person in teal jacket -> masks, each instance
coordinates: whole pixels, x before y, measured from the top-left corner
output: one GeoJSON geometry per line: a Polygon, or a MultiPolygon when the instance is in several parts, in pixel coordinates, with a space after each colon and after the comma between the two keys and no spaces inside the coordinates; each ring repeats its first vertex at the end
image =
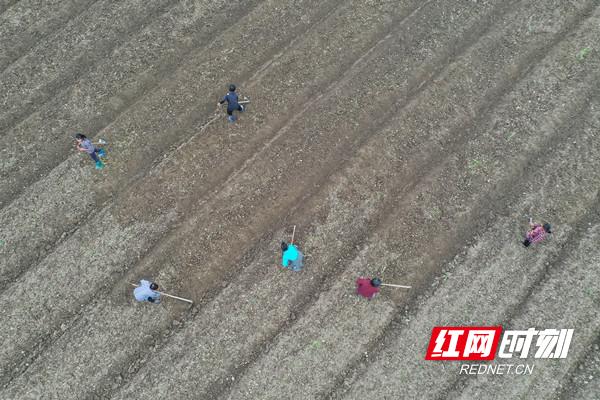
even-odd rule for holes
{"type": "Polygon", "coordinates": [[[303,266],[302,259],[305,257],[295,246],[286,244],[284,241],[281,245],[281,248],[283,252],[283,266],[288,267],[292,270],[296,271],[300,271],[303,266]]]}

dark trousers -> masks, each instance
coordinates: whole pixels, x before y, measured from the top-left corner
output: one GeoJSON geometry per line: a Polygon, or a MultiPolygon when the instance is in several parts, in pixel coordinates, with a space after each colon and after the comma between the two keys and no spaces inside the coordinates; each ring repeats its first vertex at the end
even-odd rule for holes
{"type": "MultiPolygon", "coordinates": [[[[232,116],[233,111],[237,110],[235,109],[229,109],[228,107],[227,111],[228,115],[232,116]]],[[[242,111],[242,108],[240,104],[239,106],[238,104],[237,111],[242,111]]]]}
{"type": "Polygon", "coordinates": [[[90,155],[95,162],[98,163],[100,161],[96,154],[96,153],[100,153],[101,151],[101,149],[95,149],[93,153],[90,154],[90,155]]]}
{"type": "Polygon", "coordinates": [[[156,303],[158,300],[158,299],[150,297],[148,297],[147,300],[148,301],[152,303],[156,303]]]}
{"type": "Polygon", "coordinates": [[[526,247],[527,247],[531,244],[530,243],[529,239],[525,239],[523,242],[523,246],[526,247]]]}

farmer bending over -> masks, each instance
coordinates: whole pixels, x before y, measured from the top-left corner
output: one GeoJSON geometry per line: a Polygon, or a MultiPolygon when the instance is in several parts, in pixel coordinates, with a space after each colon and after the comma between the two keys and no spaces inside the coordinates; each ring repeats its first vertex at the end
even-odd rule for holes
{"type": "Polygon", "coordinates": [[[292,270],[296,271],[300,271],[303,266],[302,260],[305,256],[294,246],[291,244],[289,245],[284,242],[280,245],[283,252],[283,266],[288,267],[292,270]]]}
{"type": "Polygon", "coordinates": [[[233,84],[229,86],[229,91],[221,101],[217,103],[219,107],[227,101],[227,112],[229,116],[229,120],[232,122],[236,122],[233,116],[233,111],[237,111],[244,112],[244,107],[238,103],[238,96],[235,92],[236,88],[233,84]]]}
{"type": "Polygon", "coordinates": [[[527,248],[531,243],[536,243],[543,239],[546,235],[551,233],[551,225],[547,222],[542,225],[538,224],[534,224],[531,220],[530,223],[529,221],[531,227],[530,231],[526,233],[526,238],[523,242],[519,242],[520,246],[527,248]]]}
{"type": "Polygon", "coordinates": [[[162,295],[162,292],[155,292],[158,288],[158,284],[145,280],[140,280],[141,286],[136,287],[134,290],[134,295],[137,300],[141,302],[146,301],[153,303],[159,303],[161,299],[156,299],[162,295]]]}
{"type": "Polygon", "coordinates": [[[381,281],[378,277],[370,280],[368,279],[359,279],[355,282],[359,285],[356,290],[356,294],[362,295],[370,300],[374,298],[375,294],[379,292],[379,286],[381,286],[381,281]]]}

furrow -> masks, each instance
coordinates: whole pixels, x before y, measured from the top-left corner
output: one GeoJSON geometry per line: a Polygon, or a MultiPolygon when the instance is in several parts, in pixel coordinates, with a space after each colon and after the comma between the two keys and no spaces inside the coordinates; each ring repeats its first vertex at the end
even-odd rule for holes
{"type": "MultiPolygon", "coordinates": [[[[146,228],[139,227],[139,229],[135,226],[131,226],[131,221],[129,218],[132,216],[126,212],[122,212],[124,213],[116,216],[121,219],[121,222],[127,224],[127,231],[136,232],[135,234],[131,233],[126,234],[127,237],[140,235],[141,236],[147,235],[146,228]],[[144,235],[139,234],[144,231],[144,235]],[[142,231],[138,230],[142,228],[142,231]]],[[[48,259],[51,261],[56,259],[61,256],[60,252],[54,253],[47,259],[44,260],[44,264],[48,262],[48,259]]],[[[101,224],[106,223],[110,225],[109,218],[105,215],[102,219],[101,224]],[[104,220],[108,220],[105,223],[104,220]]],[[[85,229],[79,229],[83,232],[87,232],[94,227],[87,227],[86,225],[85,229]]],[[[78,238],[80,236],[81,232],[77,231],[73,236],[78,238]]],[[[96,248],[98,246],[102,246],[102,240],[97,244],[92,245],[96,248]]],[[[136,210],[144,210],[139,208],[139,204],[135,205],[136,210]]],[[[114,230],[107,229],[107,232],[111,231],[111,234],[114,234],[114,230]]],[[[170,214],[169,218],[170,218],[177,213],[174,212],[170,214]]],[[[152,247],[149,243],[148,245],[143,245],[146,247],[152,247]]],[[[110,243],[115,242],[111,238],[110,243]]],[[[167,223],[158,225],[169,225],[167,223]]],[[[128,198],[122,201],[127,202],[128,198]]],[[[120,229],[125,228],[122,225],[120,229]]],[[[89,233],[85,234],[89,236],[89,233]]],[[[24,359],[28,359],[25,356],[24,359]]],[[[41,267],[45,269],[42,265],[41,267]]]]}
{"type": "Polygon", "coordinates": [[[0,14],[2,14],[12,7],[14,5],[18,3],[20,1],[18,0],[3,0],[1,1],[0,2],[0,14]]]}
{"type": "MultiPolygon", "coordinates": [[[[298,327],[294,325],[288,329],[292,337],[286,340],[278,347],[278,351],[273,351],[273,343],[269,344],[270,351],[263,352],[265,360],[254,367],[255,372],[252,376],[247,378],[243,375],[241,382],[239,376],[235,377],[236,386],[233,391],[236,395],[232,398],[243,398],[249,396],[267,396],[267,393],[261,390],[271,389],[273,386],[281,388],[282,385],[276,385],[274,381],[268,385],[264,382],[269,380],[263,377],[272,377],[277,376],[278,380],[284,379],[287,383],[287,388],[297,390],[303,392],[307,396],[313,398],[320,398],[320,395],[311,396],[307,394],[313,390],[319,380],[324,380],[327,378],[312,376],[310,380],[304,375],[311,374],[310,369],[305,369],[300,366],[296,367],[295,363],[298,358],[294,349],[309,354],[314,351],[314,355],[322,351],[312,349],[310,345],[311,342],[310,335],[295,334],[298,332],[298,327]],[[256,385],[253,392],[250,391],[251,384],[256,385]],[[302,342],[304,347],[302,350],[298,349],[301,345],[302,342]],[[272,369],[277,369],[277,373],[274,375],[272,369]],[[299,340],[298,335],[304,339],[303,342],[299,340]],[[236,385],[242,385],[242,390],[236,385]]],[[[348,348],[343,350],[339,348],[345,341],[341,337],[335,338],[331,338],[331,332],[329,331],[322,332],[322,330],[315,327],[323,328],[322,324],[332,325],[331,331],[340,332],[339,335],[348,335],[348,329],[360,330],[358,321],[354,321],[356,326],[352,327],[344,326],[346,329],[334,328],[336,319],[330,323],[329,321],[315,322],[320,321],[317,315],[319,310],[328,310],[327,315],[328,319],[337,312],[330,313],[331,309],[335,308],[336,304],[328,304],[315,307],[315,312],[305,312],[309,316],[305,319],[312,321],[304,324],[311,329],[313,339],[317,337],[316,335],[321,335],[328,338],[327,344],[335,349],[322,355],[323,358],[319,355],[317,360],[311,359],[310,365],[327,365],[327,359],[333,360],[332,363],[335,363],[335,369],[332,364],[330,369],[335,370],[339,370],[339,362],[335,361],[333,354],[337,354],[340,352],[349,352],[348,348]]],[[[431,234],[427,235],[415,235],[412,229],[400,227],[400,233],[396,237],[396,241],[402,241],[403,247],[411,250],[406,250],[406,254],[396,254],[397,260],[402,263],[401,271],[397,272],[396,276],[403,276],[404,281],[407,279],[406,270],[410,269],[409,265],[419,265],[419,275],[423,275],[425,271],[423,271],[429,263],[419,257],[419,243],[425,241],[425,238],[431,237],[431,234]],[[410,242],[400,239],[410,237],[410,242]],[[411,264],[410,259],[413,261],[411,264]]],[[[369,250],[380,257],[387,258],[389,253],[396,253],[399,251],[389,247],[394,242],[386,241],[386,235],[382,235],[379,231],[372,230],[374,238],[372,241],[383,242],[383,244],[369,250]]],[[[395,219],[390,216],[390,210],[385,208],[381,211],[381,215],[385,215],[389,219],[398,226],[405,223],[402,221],[404,217],[409,218],[413,217],[412,213],[406,213],[406,208],[401,204],[406,204],[406,201],[403,197],[403,201],[399,204],[393,205],[401,211],[401,217],[395,219]]],[[[277,392],[268,394],[273,396],[294,397],[298,395],[293,393],[277,392]]],[[[354,335],[347,341],[354,344],[363,341],[363,337],[354,335]]],[[[482,206],[480,211],[470,215],[475,220],[481,220],[482,215],[484,208],[482,206]]],[[[373,259],[372,265],[383,265],[390,264],[379,259],[373,259]]],[[[349,294],[352,289],[346,288],[347,292],[337,292],[335,297],[339,299],[345,296],[343,293],[349,294]]],[[[426,187],[438,179],[424,179],[422,185],[426,187]]],[[[461,234],[457,232],[453,233],[459,238],[468,236],[470,231],[461,234]]],[[[571,104],[569,112],[578,108],[578,104],[571,104]]],[[[448,176],[443,176],[445,178],[439,180],[448,184],[450,180],[448,176]]],[[[347,276],[341,281],[349,282],[353,282],[351,277],[347,276]]],[[[421,211],[418,208],[419,201],[418,196],[413,206],[417,207],[417,211],[421,211]]],[[[478,200],[471,203],[473,204],[489,204],[478,200]]],[[[385,183],[389,182],[378,174],[377,178],[382,180],[385,183]]],[[[353,177],[352,182],[358,182],[362,181],[357,177],[353,177]]],[[[510,184],[501,184],[499,188],[510,187],[510,184]]],[[[371,354],[374,348],[367,346],[368,353],[371,354]]],[[[448,148],[448,153],[454,153],[456,149],[448,148]]],[[[445,246],[442,246],[438,253],[444,253],[445,246]]],[[[432,151],[423,151],[423,154],[431,155],[432,151]]],[[[357,193],[365,193],[366,190],[357,189],[357,193]]],[[[339,236],[347,233],[342,231],[337,231],[339,236]]],[[[429,204],[426,198],[422,200],[425,204],[429,204]]],[[[323,293],[327,293],[329,288],[325,287],[323,293]]],[[[381,189],[386,197],[388,195],[383,188],[381,189]]],[[[377,332],[377,327],[373,327],[372,331],[377,332]]],[[[475,185],[475,187],[485,187],[485,185],[475,185]]],[[[442,164],[441,168],[448,167],[448,165],[442,164]]],[[[593,87],[587,94],[593,93],[593,87]]],[[[439,240],[440,233],[435,233],[439,240]]],[[[357,315],[364,315],[364,313],[357,312],[357,315]]],[[[427,222],[427,217],[424,221],[420,221],[420,223],[427,222]]],[[[468,133],[473,136],[474,132],[471,131],[468,133]]],[[[484,209],[492,209],[495,207],[487,207],[484,209]]],[[[378,323],[374,320],[372,324],[375,325],[378,323]]],[[[432,161],[437,158],[432,155],[432,161]]],[[[414,170],[420,170],[416,165],[414,170]]],[[[451,168],[451,171],[456,171],[456,168],[451,168]]],[[[347,248],[352,249],[352,243],[347,248]]],[[[417,290],[423,286],[417,285],[417,290]]],[[[436,163],[436,170],[440,169],[436,163]]],[[[494,195],[490,195],[492,199],[496,197],[494,195]]],[[[517,179],[514,175],[511,180],[517,179]]],[[[410,284],[405,281],[400,283],[410,284]]],[[[454,134],[460,134],[456,130],[454,134]]],[[[350,174],[342,174],[347,177],[350,174]]],[[[386,273],[390,273],[389,267],[386,273]]],[[[349,318],[345,314],[343,318],[349,318]]],[[[393,192],[390,196],[394,198],[393,192]]],[[[585,98],[585,93],[581,98],[585,98]]],[[[448,230],[445,226],[443,230],[448,230]]],[[[456,244],[460,245],[460,240],[456,244]]],[[[322,246],[327,246],[323,242],[322,246]]],[[[411,276],[416,275],[412,272],[411,276]]],[[[436,206],[441,208],[440,204],[436,206]]],[[[383,308],[388,307],[385,304],[383,308]]],[[[363,258],[361,261],[366,262],[363,258]]],[[[410,275],[408,278],[410,283],[410,275]]],[[[319,283],[322,280],[318,279],[319,283]]],[[[419,232],[421,229],[417,229],[419,232]]],[[[361,267],[357,266],[357,269],[361,267]]],[[[340,280],[338,277],[336,280],[340,280]]],[[[423,278],[419,278],[421,281],[423,278]]],[[[441,198],[441,196],[436,197],[441,198]]],[[[355,278],[360,276],[355,276],[355,278]]],[[[346,284],[350,285],[351,283],[346,284]]]]}
{"type": "Polygon", "coordinates": [[[222,385],[222,382],[221,383],[222,385]]]}
{"type": "Polygon", "coordinates": [[[599,368],[598,364],[600,360],[599,346],[600,340],[600,332],[598,332],[594,341],[588,348],[585,357],[571,372],[570,381],[563,385],[562,390],[558,390],[556,398],[563,400],[568,400],[573,398],[590,399],[597,395],[600,391],[599,368]]]}
{"type": "MultiPolygon", "coordinates": [[[[135,205],[136,209],[135,213],[138,213],[137,209],[138,210],[144,210],[147,214],[145,215],[153,215],[152,210],[147,208],[145,204],[141,204],[137,203],[135,205]]],[[[169,188],[171,192],[179,193],[178,192],[177,190],[178,186],[176,184],[180,183],[178,182],[170,182],[170,184],[174,186],[170,187],[169,188]]],[[[160,205],[162,207],[171,208],[169,203],[167,202],[168,203],[161,202],[160,205]]],[[[135,214],[131,214],[124,210],[123,215],[127,215],[129,217],[133,216],[136,217],[136,215],[135,214]]],[[[186,260],[179,260],[182,264],[186,260]]],[[[168,167],[168,165],[162,167],[163,169],[168,167]]],[[[348,79],[349,82],[352,79],[348,79]]],[[[193,177],[193,174],[189,175],[193,177]]],[[[184,187],[186,186],[181,186],[184,187]]],[[[154,207],[156,206],[151,206],[154,207]]]]}
{"type": "MultiPolygon", "coordinates": [[[[133,110],[118,121],[112,124],[103,137],[109,142],[107,168],[113,168],[112,174],[100,176],[95,189],[91,191],[86,188],[94,170],[78,172],[86,178],[79,178],[72,175],[72,170],[77,170],[79,162],[71,158],[53,170],[49,176],[27,190],[19,199],[2,211],[0,232],[6,239],[6,246],[0,247],[0,252],[7,260],[2,263],[4,284],[14,281],[28,268],[41,260],[51,251],[55,243],[66,240],[82,222],[92,217],[92,213],[119,193],[124,188],[131,187],[151,168],[155,158],[165,159],[163,152],[169,153],[176,149],[169,149],[173,142],[183,140],[181,132],[196,129],[193,125],[203,115],[195,116],[197,109],[203,105],[206,114],[206,100],[197,105],[196,93],[211,89],[211,81],[203,81],[207,87],[185,88],[192,77],[202,70],[207,75],[214,76],[221,67],[211,59],[207,61],[201,53],[200,60],[194,59],[186,63],[175,87],[158,91],[149,100],[137,106],[142,110],[133,110]],[[177,109],[168,112],[168,120],[152,111],[166,106],[167,102],[177,109]],[[24,221],[20,216],[23,210],[32,210],[24,221]],[[157,135],[161,126],[167,125],[167,132],[157,135]],[[54,188],[53,193],[49,199],[46,188],[50,186],[54,188]],[[133,152],[131,148],[141,146],[145,151],[133,152]],[[181,96],[186,96],[186,102],[180,105],[181,96]],[[185,112],[187,119],[181,117],[178,112],[185,112]],[[56,215],[65,215],[60,220],[56,221],[56,215]],[[76,214],[68,210],[78,209],[76,214]]],[[[331,12],[328,8],[313,7],[310,15],[319,16],[331,12]]],[[[254,38],[263,36],[274,27],[267,25],[258,29],[254,38]]],[[[226,41],[238,35],[234,30],[222,39],[226,41]]],[[[85,166],[90,164],[87,155],[79,154],[85,166]]],[[[296,31],[291,31],[287,36],[277,38],[291,40],[296,31]]],[[[300,21],[296,29],[306,29],[305,24],[300,21]]],[[[211,45],[220,47],[221,39],[211,45]]],[[[252,14],[247,17],[249,22],[254,18],[252,14]]],[[[315,74],[321,74],[321,70],[315,70],[315,74]]],[[[228,160],[218,159],[227,164],[228,160]]],[[[294,8],[288,12],[298,12],[294,8]]],[[[263,56],[269,56],[268,50],[263,56]]],[[[285,40],[281,45],[286,46],[285,40]]]]}
{"type": "Polygon", "coordinates": [[[94,4],[98,0],[83,0],[66,3],[58,1],[57,2],[47,1],[43,2],[40,7],[36,2],[26,1],[21,2],[18,7],[12,7],[10,11],[0,14],[0,34],[3,38],[3,46],[0,52],[0,74],[11,64],[36,44],[41,42],[49,35],[53,34],[69,21],[74,19],[94,4]]]}
{"type": "MultiPolygon", "coordinates": [[[[112,54],[80,78],[73,87],[60,93],[0,139],[0,152],[4,161],[0,166],[0,205],[5,207],[15,200],[27,187],[44,178],[48,172],[73,154],[74,133],[84,133],[91,138],[99,132],[108,133],[115,122],[126,118],[130,119],[118,136],[126,136],[136,129],[135,108],[149,96],[156,100],[157,93],[168,96],[162,89],[177,79],[175,71],[183,64],[195,78],[188,78],[193,82],[204,73],[196,71],[189,60],[197,57],[204,47],[219,40],[216,36],[225,40],[232,40],[222,27],[231,18],[241,18],[256,6],[258,2],[245,2],[243,8],[227,3],[208,3],[202,7],[190,0],[178,3],[167,13],[152,21],[140,32],[114,50],[112,54]],[[36,148],[36,158],[28,157],[32,132],[40,133],[39,139],[44,145],[36,148]]],[[[187,103],[198,99],[188,99],[186,103],[176,102],[179,109],[171,111],[181,114],[196,106],[187,103]]],[[[153,114],[162,112],[163,100],[145,112],[153,114]]],[[[185,87],[178,88],[180,97],[191,90],[188,80],[185,87]]],[[[169,147],[169,142],[160,144],[169,147]]],[[[123,142],[117,142],[120,148],[123,142]]],[[[109,143],[110,148],[116,143],[109,143]]],[[[209,70],[206,74],[215,73],[209,70]]]]}
{"type": "MultiPolygon", "coordinates": [[[[600,171],[586,170],[577,167],[565,168],[560,161],[549,162],[544,174],[538,170],[525,178],[524,171],[535,171],[535,161],[522,160],[521,173],[510,178],[517,183],[501,185],[509,193],[505,195],[487,196],[497,202],[504,202],[515,194],[522,194],[523,198],[489,216],[485,215],[486,210],[498,209],[481,201],[477,201],[480,217],[473,216],[481,227],[472,227],[473,239],[467,239],[468,246],[465,254],[457,254],[456,258],[437,271],[437,279],[423,277],[423,269],[410,273],[418,280],[427,280],[436,289],[426,295],[405,302],[406,308],[400,308],[395,319],[381,336],[374,337],[372,344],[364,350],[375,355],[374,360],[367,359],[359,370],[349,371],[335,392],[328,393],[331,399],[368,392],[384,382],[394,382],[383,392],[388,396],[401,395],[410,398],[420,392],[456,395],[455,391],[464,388],[460,382],[471,381],[458,377],[458,362],[439,363],[424,361],[424,355],[433,326],[505,326],[504,310],[513,310],[521,299],[527,299],[528,293],[538,284],[539,276],[548,272],[548,265],[553,265],[553,274],[561,270],[561,259],[554,258],[573,238],[581,217],[582,208],[593,216],[593,207],[597,207],[597,192],[572,203],[573,210],[559,220],[551,219],[552,223],[561,225],[561,231],[550,238],[539,250],[531,249],[534,255],[521,254],[515,240],[524,233],[515,231],[515,220],[529,204],[538,206],[537,215],[549,215],[554,205],[546,202],[540,205],[538,201],[546,187],[541,184],[550,170],[557,181],[571,180],[570,175],[574,173],[584,181],[594,181],[600,171]],[[517,286],[520,294],[511,300],[504,297],[513,284],[517,286]],[[523,194],[529,187],[529,180],[536,183],[537,191],[523,194]],[[455,379],[443,370],[448,367],[456,369],[455,379]],[[408,332],[415,343],[407,343],[408,332]],[[483,249],[497,257],[485,256],[483,249]],[[420,305],[412,304],[416,299],[420,305]]],[[[556,127],[554,135],[544,138],[545,145],[538,149],[539,154],[573,153],[569,139],[560,135],[561,127],[556,127]]],[[[567,199],[572,202],[576,185],[572,185],[556,202],[567,199]]],[[[597,156],[597,149],[581,156],[581,161],[588,162],[597,156]]],[[[489,397],[494,393],[508,393],[502,389],[487,393],[477,393],[477,397],[489,397]]],[[[455,232],[458,244],[465,241],[465,233],[455,232]]],[[[586,136],[579,131],[575,137],[580,140],[586,136]]],[[[399,255],[404,264],[410,262],[399,255]]],[[[438,252],[445,253],[442,246],[438,252]]],[[[421,284],[417,288],[426,288],[421,284]]],[[[556,314],[549,313],[555,319],[556,314]]]]}
{"type": "Polygon", "coordinates": [[[514,385],[524,377],[513,376],[502,382],[495,382],[485,375],[479,380],[467,379],[462,375],[448,392],[455,393],[457,398],[471,398],[482,395],[489,398],[500,398],[499,393],[513,397],[540,395],[546,398],[555,398],[568,382],[568,378],[593,344],[600,329],[600,323],[597,323],[599,314],[594,308],[594,303],[598,301],[593,289],[599,287],[600,281],[593,272],[600,259],[581,254],[589,254],[599,233],[598,228],[599,203],[595,202],[582,212],[570,225],[574,227],[570,232],[568,240],[560,244],[560,252],[556,252],[545,260],[545,265],[534,272],[528,287],[523,296],[518,299],[512,310],[508,310],[509,318],[500,317],[498,325],[506,329],[519,330],[533,327],[540,330],[549,329],[574,329],[574,335],[567,359],[553,359],[533,358],[538,348],[534,342],[526,360],[517,358],[517,353],[510,359],[500,359],[490,364],[532,364],[535,372],[524,383],[514,385]]]}
{"type": "Polygon", "coordinates": [[[598,214],[598,70],[597,52],[578,50],[597,41],[595,2],[564,3],[548,2],[367,2],[285,3],[265,1],[200,51],[187,56],[169,83],[127,106],[129,110],[105,130],[120,143],[118,152],[111,151],[102,176],[73,170],[79,161],[69,156],[25,193],[35,195],[12,202],[0,223],[0,255],[12,261],[13,278],[0,295],[0,313],[6,324],[0,366],[5,397],[126,398],[155,395],[182,398],[311,398],[378,395],[389,398],[438,396],[491,397],[503,392],[528,396],[538,390],[557,396],[597,335],[598,325],[583,329],[598,298],[580,291],[586,283],[598,287],[588,266],[598,230],[586,230],[581,219],[598,214]],[[578,301],[586,306],[564,316],[583,332],[556,384],[547,372],[506,388],[507,380],[485,385],[448,372],[455,364],[433,364],[422,359],[431,327],[438,324],[530,323],[534,307],[548,325],[578,301]],[[166,291],[196,300],[193,309],[166,300],[158,308],[134,302],[129,283],[143,277],[158,281],[166,291]],[[254,100],[235,125],[211,111],[219,88],[234,82],[254,100]],[[525,228],[514,221],[524,212],[551,220],[556,232],[525,254],[514,244],[525,228]],[[354,279],[378,274],[387,281],[413,285],[410,292],[383,290],[374,303],[353,295],[354,279]],[[277,244],[290,236],[292,224],[299,227],[295,241],[308,256],[303,273],[278,270],[281,254],[277,244]],[[575,296],[552,303],[555,288],[571,288],[575,296]],[[242,60],[230,76],[220,76],[220,67],[233,60],[242,60]],[[38,254],[42,243],[50,247],[46,254],[38,254]],[[91,176],[102,178],[90,189],[91,176]],[[167,366],[158,376],[155,365],[167,366]],[[198,103],[198,91],[208,98],[198,103]]]}
{"type": "MultiPolygon", "coordinates": [[[[443,314],[443,310],[460,310],[465,309],[464,304],[434,305],[433,303],[447,298],[446,291],[440,294],[439,290],[435,291],[435,296],[431,295],[426,298],[412,299],[427,304],[426,310],[423,305],[415,312],[398,312],[398,322],[394,323],[386,330],[382,340],[375,340],[372,346],[368,347],[369,352],[374,351],[384,355],[375,358],[374,363],[369,360],[357,360],[357,366],[364,362],[363,368],[347,371],[350,376],[342,379],[337,385],[343,384],[343,388],[338,387],[336,391],[330,393],[329,397],[340,397],[342,393],[358,395],[369,392],[376,387],[381,388],[381,382],[395,382],[383,391],[384,395],[391,396],[403,394],[410,397],[417,392],[434,393],[433,388],[428,386],[428,382],[435,382],[443,388],[447,387],[438,379],[433,379],[433,376],[440,377],[449,375],[440,369],[442,365],[438,364],[440,368],[436,368],[433,363],[424,362],[424,352],[429,339],[428,334],[433,326],[445,325],[486,326],[486,324],[494,325],[498,321],[486,321],[479,319],[476,314],[470,321],[465,319],[468,315],[453,313],[451,317],[443,314]],[[413,341],[417,336],[423,342],[418,345],[406,343],[402,338],[409,331],[413,341]],[[409,326],[402,326],[404,318],[412,320],[418,317],[417,322],[405,322],[409,326]],[[423,374],[418,371],[422,369],[428,369],[427,377],[423,379],[423,374]],[[405,355],[393,349],[404,349],[405,355]],[[380,376],[376,376],[383,370],[387,371],[380,376]],[[431,307],[437,307],[433,313],[431,307]],[[445,321],[449,318],[455,318],[451,321],[445,321]],[[431,325],[421,326],[428,323],[431,325]]],[[[593,143],[593,129],[585,128],[590,131],[577,132],[577,129],[583,129],[586,125],[572,123],[578,120],[577,114],[580,109],[590,112],[589,105],[586,101],[594,93],[595,87],[590,91],[584,90],[579,97],[579,103],[569,103],[565,110],[560,112],[550,113],[544,103],[538,102],[537,107],[543,107],[549,115],[546,125],[552,126],[555,121],[563,121],[555,128],[551,128],[556,132],[553,137],[545,138],[545,145],[541,147],[531,145],[530,136],[522,135],[532,129],[525,126],[522,132],[507,124],[493,124],[489,126],[500,130],[496,136],[501,138],[506,136],[511,141],[511,135],[521,137],[520,142],[514,149],[528,150],[535,154],[550,155],[549,159],[564,159],[567,155],[580,154],[580,150],[574,151],[575,144],[571,144],[571,139],[577,139],[577,143],[593,143]],[[560,132],[567,127],[573,136],[565,138],[560,132]],[[564,149],[564,154],[555,154],[560,152],[564,149]]],[[[479,219],[474,218],[480,222],[479,226],[487,226],[490,222],[494,222],[498,213],[505,219],[512,215],[518,215],[524,211],[532,213],[530,206],[541,207],[536,213],[547,216],[561,214],[554,208],[558,205],[538,200],[544,198],[543,194],[550,188],[555,186],[564,187],[564,179],[570,179],[568,170],[564,175],[561,170],[563,166],[561,162],[549,161],[541,173],[533,156],[526,166],[511,166],[510,170],[524,174],[524,171],[535,171],[526,175],[522,175],[519,185],[509,191],[515,195],[525,193],[529,187],[540,188],[539,191],[527,195],[527,199],[517,205],[509,206],[510,210],[500,210],[487,217],[483,215],[479,219]]],[[[518,270],[518,276],[528,269],[524,266],[518,265],[512,268],[506,268],[513,263],[512,259],[517,248],[513,247],[515,242],[510,237],[520,236],[523,232],[516,232],[506,227],[508,221],[502,220],[504,226],[487,229],[487,234],[482,234],[475,228],[476,232],[483,238],[503,235],[500,239],[486,239],[485,243],[474,245],[473,241],[467,240],[469,244],[475,246],[471,249],[474,254],[492,254],[499,255],[509,253],[507,257],[499,257],[498,261],[487,258],[470,262],[474,272],[484,268],[480,279],[492,280],[496,283],[502,280],[497,276],[502,273],[514,273],[518,270]],[[504,248],[489,252],[490,243],[501,243],[504,248]],[[491,275],[485,275],[485,271],[492,271],[491,275]],[[505,251],[507,245],[510,251],[505,251]],[[510,246],[504,243],[511,243],[510,246]],[[500,234],[499,232],[509,232],[500,234]]],[[[579,200],[573,205],[574,209],[568,211],[569,215],[562,218],[561,225],[569,224],[569,218],[580,218],[575,214],[580,211],[576,208],[597,200],[597,192],[591,191],[582,198],[580,194],[579,185],[574,185],[575,182],[570,182],[570,188],[561,196],[569,198],[570,203],[574,198],[579,200]]],[[[597,157],[597,147],[592,146],[571,169],[570,173],[577,172],[579,183],[588,188],[586,183],[593,182],[598,172],[597,168],[583,173],[581,165],[590,165],[590,161],[597,157]]],[[[479,285],[475,282],[467,282],[470,273],[453,271],[464,263],[460,257],[451,265],[444,266],[439,273],[443,277],[460,275],[459,287],[464,288],[479,285]]],[[[554,79],[558,78],[547,72],[545,62],[531,75],[537,77],[542,83],[552,89],[554,79]]],[[[506,284],[483,290],[480,296],[474,296],[478,299],[482,298],[497,297],[504,292],[506,284]]],[[[514,118],[518,120],[518,114],[536,115],[530,104],[525,106],[521,105],[514,106],[511,111],[517,114],[514,118]]],[[[558,49],[551,54],[559,60],[558,64],[574,64],[573,60],[567,60],[562,57],[563,51],[558,49]]],[[[498,311],[491,313],[487,310],[480,312],[477,304],[468,304],[469,313],[473,308],[475,312],[484,314],[490,317],[498,311]]],[[[548,131],[547,127],[535,125],[536,121],[531,122],[537,128],[535,138],[541,136],[548,131]]],[[[595,76],[588,77],[580,76],[575,78],[578,85],[595,79],[595,76]]],[[[547,101],[549,95],[530,87],[527,91],[531,91],[547,101]]],[[[544,257],[536,263],[536,268],[542,268],[545,263],[551,262],[552,258],[544,257]]],[[[457,291],[454,295],[457,298],[469,299],[474,297],[457,291]]],[[[499,195],[497,201],[502,204],[510,195],[499,195]]],[[[569,233],[565,232],[560,238],[560,242],[564,243],[568,240],[569,233]]],[[[430,196],[424,196],[419,199],[425,204],[429,204],[430,196]]],[[[484,181],[474,186],[468,185],[465,189],[485,186],[484,181]]],[[[563,73],[567,73],[572,70],[572,66],[566,65],[563,73]]],[[[433,285],[445,284],[445,280],[439,279],[433,285]]],[[[570,43],[562,43],[562,48],[570,48],[570,43]]],[[[487,154],[484,149],[477,157],[487,154]]],[[[473,144],[472,149],[479,149],[477,145],[473,144]]],[[[500,121],[504,120],[499,116],[494,118],[500,121]]],[[[455,215],[456,211],[444,214],[455,215]]],[[[577,90],[571,87],[563,90],[577,90]]],[[[438,208],[438,204],[428,206],[438,208]]],[[[512,185],[503,185],[510,189],[512,185]]],[[[522,264],[525,260],[520,260],[518,264],[522,264]]],[[[560,199],[554,199],[558,204],[560,199]]],[[[444,215],[443,210],[437,210],[444,215]]],[[[419,240],[418,236],[412,240],[419,240]]],[[[518,282],[519,277],[513,279],[518,282]]],[[[456,365],[451,363],[445,365],[456,365]]]]}
{"type": "Polygon", "coordinates": [[[67,27],[38,45],[0,74],[0,81],[4,82],[3,90],[0,94],[0,103],[3,107],[0,116],[0,138],[5,137],[8,131],[37,110],[44,104],[58,94],[68,91],[88,70],[122,44],[128,41],[137,30],[142,29],[155,17],[162,14],[171,7],[173,3],[165,0],[157,0],[153,2],[127,1],[118,3],[114,1],[98,3],[73,22],[69,22],[67,27]],[[47,49],[41,46],[50,44],[47,49]]]}

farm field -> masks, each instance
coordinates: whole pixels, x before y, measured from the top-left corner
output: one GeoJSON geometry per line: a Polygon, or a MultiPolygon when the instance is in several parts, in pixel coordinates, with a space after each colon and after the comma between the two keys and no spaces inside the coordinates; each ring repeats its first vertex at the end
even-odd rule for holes
{"type": "Polygon", "coordinates": [[[353,1],[74,0],[68,1],[1,0],[0,5],[0,285],[1,344],[0,349],[0,399],[365,399],[596,399],[600,391],[600,144],[600,3],[596,0],[369,0],[353,1]],[[530,374],[460,374],[464,361],[425,361],[425,354],[434,327],[501,327],[505,330],[574,329],[566,359],[496,359],[487,364],[534,365],[530,374]],[[136,302],[130,285],[144,278],[158,283],[163,291],[194,300],[193,305],[164,298],[159,305],[136,302]],[[232,124],[216,105],[232,82],[251,102],[232,124]],[[301,273],[282,268],[280,243],[289,239],[296,225],[295,243],[307,257],[301,273]],[[105,167],[96,171],[90,157],[75,148],[77,132],[104,141],[105,167]],[[552,223],[552,234],[527,249],[518,246],[529,226],[524,214],[552,223]],[[383,287],[372,302],[355,294],[355,279],[371,278],[412,287],[408,290],[383,287]]]}

